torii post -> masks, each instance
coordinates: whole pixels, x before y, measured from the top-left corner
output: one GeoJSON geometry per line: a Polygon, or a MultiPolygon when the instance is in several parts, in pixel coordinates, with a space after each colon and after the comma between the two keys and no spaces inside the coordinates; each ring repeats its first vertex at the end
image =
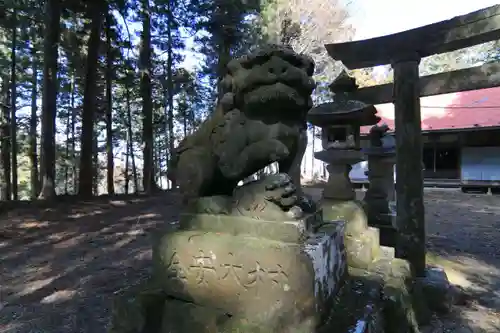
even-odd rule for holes
{"type": "Polygon", "coordinates": [[[500,64],[494,63],[463,70],[427,76],[420,79],[418,70],[420,59],[431,55],[448,52],[495,40],[500,39],[500,4],[448,20],[395,34],[359,41],[325,45],[330,57],[341,62],[349,69],[355,69],[390,64],[394,71],[394,83],[360,89],[350,94],[350,98],[373,104],[393,102],[395,107],[396,159],[397,223],[399,234],[395,256],[409,260],[415,277],[425,277],[426,259],[425,219],[423,193],[422,148],[420,97],[462,91],[500,86],[500,64]]]}

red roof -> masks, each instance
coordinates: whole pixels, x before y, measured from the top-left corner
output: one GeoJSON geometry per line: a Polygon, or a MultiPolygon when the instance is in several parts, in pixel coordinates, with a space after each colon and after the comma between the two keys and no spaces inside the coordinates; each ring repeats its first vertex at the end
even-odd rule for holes
{"type": "MultiPolygon", "coordinates": [[[[421,120],[422,130],[429,131],[447,129],[459,129],[500,126],[500,87],[439,95],[426,97],[422,97],[420,101],[421,105],[421,120]]],[[[377,105],[378,115],[381,119],[381,123],[386,123],[394,131],[394,105],[391,103],[377,105]]],[[[371,126],[363,126],[360,133],[368,133],[371,126]]]]}

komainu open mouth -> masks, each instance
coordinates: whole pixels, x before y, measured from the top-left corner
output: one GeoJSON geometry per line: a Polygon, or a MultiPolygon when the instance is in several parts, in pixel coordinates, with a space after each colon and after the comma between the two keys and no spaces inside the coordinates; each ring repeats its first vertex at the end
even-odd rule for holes
{"type": "Polygon", "coordinates": [[[279,109],[296,109],[305,108],[307,105],[307,97],[301,95],[298,90],[293,87],[283,83],[278,82],[270,85],[262,85],[244,94],[243,103],[245,104],[242,106],[246,109],[253,109],[258,112],[258,108],[267,107],[271,107],[274,111],[279,112],[279,109]]]}

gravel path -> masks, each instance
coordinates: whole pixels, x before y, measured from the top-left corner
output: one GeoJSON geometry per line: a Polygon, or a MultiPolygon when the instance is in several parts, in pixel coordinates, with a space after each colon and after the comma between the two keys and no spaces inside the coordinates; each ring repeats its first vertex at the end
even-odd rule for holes
{"type": "MultiPolygon", "coordinates": [[[[101,201],[62,206],[56,209],[26,209],[13,211],[0,217],[0,333],[70,333],[75,332],[104,333],[109,319],[110,306],[115,294],[146,279],[150,271],[150,232],[162,225],[168,225],[176,219],[178,212],[177,197],[173,194],[163,194],[149,199],[111,200],[105,199],[101,201]]],[[[436,262],[446,268],[451,281],[464,287],[474,299],[466,306],[457,307],[448,318],[438,319],[425,331],[434,333],[449,332],[465,333],[472,332],[500,333],[500,246],[496,246],[500,237],[500,196],[464,194],[455,190],[426,190],[425,196],[430,262],[436,262]]]]}

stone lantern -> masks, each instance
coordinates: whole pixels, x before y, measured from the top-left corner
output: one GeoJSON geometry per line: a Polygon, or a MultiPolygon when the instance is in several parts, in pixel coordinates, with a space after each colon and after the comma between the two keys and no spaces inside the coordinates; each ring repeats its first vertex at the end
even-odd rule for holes
{"type": "Polygon", "coordinates": [[[394,171],[395,157],[395,138],[388,133],[389,127],[385,124],[371,127],[369,135],[370,141],[370,147],[363,150],[368,159],[368,170],[366,173],[368,177],[370,185],[368,190],[365,195],[364,200],[369,224],[380,229],[380,241],[382,245],[391,246],[395,246],[397,234],[396,224],[394,171]]]}
{"type": "Polygon", "coordinates": [[[328,164],[327,169],[329,174],[328,183],[323,193],[323,198],[338,201],[346,201],[355,199],[355,192],[349,177],[349,173],[352,169],[352,165],[364,160],[364,154],[360,148],[360,127],[362,126],[375,124],[381,119],[375,115],[377,111],[373,105],[369,105],[359,101],[348,99],[346,94],[342,92],[335,94],[333,102],[324,103],[310,110],[308,116],[308,121],[316,126],[321,127],[322,146],[323,150],[315,153],[316,158],[328,164]]]}

